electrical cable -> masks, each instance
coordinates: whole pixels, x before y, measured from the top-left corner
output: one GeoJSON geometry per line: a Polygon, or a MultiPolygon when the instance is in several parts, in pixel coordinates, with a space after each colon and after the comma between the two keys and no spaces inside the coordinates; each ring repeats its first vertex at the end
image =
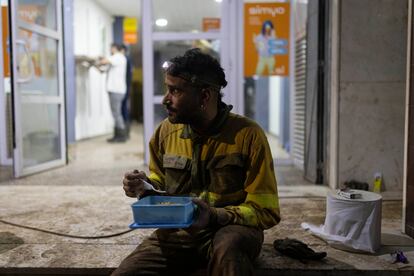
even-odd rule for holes
{"type": "Polygon", "coordinates": [[[50,234],[60,236],[72,238],[85,239],[100,239],[113,237],[122,235],[130,232],[136,229],[130,229],[125,231],[107,235],[95,236],[81,236],[68,234],[56,232],[39,228],[35,227],[28,226],[11,222],[0,219],[0,222],[9,225],[22,228],[36,231],[50,234]]]}

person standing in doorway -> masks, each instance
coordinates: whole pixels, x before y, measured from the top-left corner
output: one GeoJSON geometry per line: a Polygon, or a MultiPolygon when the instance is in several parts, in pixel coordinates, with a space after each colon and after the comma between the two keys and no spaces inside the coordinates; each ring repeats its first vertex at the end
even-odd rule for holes
{"type": "Polygon", "coordinates": [[[124,120],[127,138],[129,138],[130,126],[129,100],[131,87],[132,79],[132,64],[130,58],[128,57],[127,48],[125,44],[121,44],[121,51],[125,57],[126,59],[126,93],[123,100],[122,101],[121,112],[122,110],[122,116],[124,120]]]}
{"type": "Polygon", "coordinates": [[[121,51],[121,46],[114,43],[111,46],[111,56],[106,58],[99,58],[97,66],[101,72],[107,72],[107,91],[108,91],[111,109],[115,124],[114,129],[114,136],[106,141],[110,143],[118,143],[125,142],[127,138],[125,123],[122,113],[122,102],[127,92],[126,79],[126,73],[127,61],[125,55],[121,51]]]}

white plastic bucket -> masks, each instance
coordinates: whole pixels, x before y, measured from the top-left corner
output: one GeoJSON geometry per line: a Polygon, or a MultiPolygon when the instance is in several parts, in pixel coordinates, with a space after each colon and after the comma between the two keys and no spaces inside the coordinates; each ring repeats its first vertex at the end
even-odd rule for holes
{"type": "Polygon", "coordinates": [[[302,227],[309,230],[314,234],[322,238],[332,245],[340,248],[374,253],[381,247],[381,213],[382,197],[378,194],[365,191],[355,190],[362,195],[360,199],[347,199],[339,196],[334,192],[330,192],[327,197],[326,216],[324,225],[316,226],[306,223],[302,223],[302,227]]]}

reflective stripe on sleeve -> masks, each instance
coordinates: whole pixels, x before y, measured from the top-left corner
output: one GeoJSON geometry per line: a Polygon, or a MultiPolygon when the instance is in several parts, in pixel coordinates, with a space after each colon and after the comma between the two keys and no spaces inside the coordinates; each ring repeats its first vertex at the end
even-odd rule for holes
{"type": "Polygon", "coordinates": [[[258,225],[258,222],[257,215],[253,209],[250,207],[241,205],[237,207],[238,211],[240,214],[244,222],[244,224],[254,226],[258,225]]]}
{"type": "Polygon", "coordinates": [[[263,208],[274,209],[279,209],[279,202],[277,194],[271,193],[273,194],[248,194],[245,201],[247,204],[249,201],[258,205],[263,208]]]}

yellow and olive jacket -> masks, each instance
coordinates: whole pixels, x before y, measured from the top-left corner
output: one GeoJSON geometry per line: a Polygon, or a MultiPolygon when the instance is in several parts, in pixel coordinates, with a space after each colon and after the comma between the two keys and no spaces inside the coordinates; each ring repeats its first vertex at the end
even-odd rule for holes
{"type": "Polygon", "coordinates": [[[200,136],[193,132],[189,125],[169,123],[168,118],[162,122],[155,132],[150,142],[150,173],[149,178],[153,185],[164,190],[173,195],[188,195],[197,196],[208,202],[212,207],[223,208],[231,217],[229,224],[236,224],[250,226],[262,229],[267,229],[277,224],[280,220],[277,186],[271,153],[265,134],[258,124],[249,119],[229,112],[232,107],[222,104],[220,111],[208,135],[200,136]]]}

